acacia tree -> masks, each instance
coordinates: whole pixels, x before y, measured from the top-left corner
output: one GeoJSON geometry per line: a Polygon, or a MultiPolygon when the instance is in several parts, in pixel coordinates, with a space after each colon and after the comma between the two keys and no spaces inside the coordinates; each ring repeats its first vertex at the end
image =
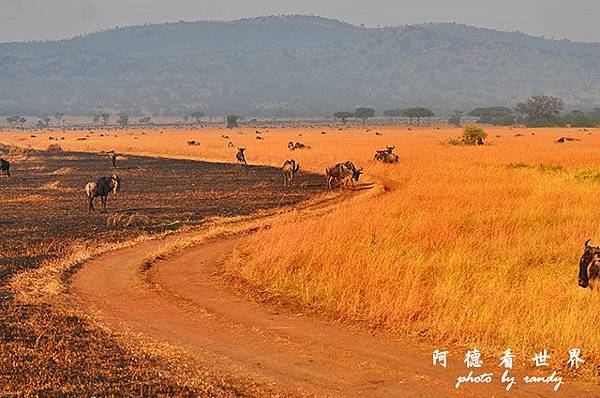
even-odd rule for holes
{"type": "Polygon", "coordinates": [[[413,119],[416,118],[417,120],[417,124],[419,127],[421,118],[426,118],[434,116],[434,113],[430,110],[426,108],[420,107],[413,107],[415,108],[410,108],[403,110],[402,115],[409,118],[411,124],[413,123],[413,119]]]}
{"type": "Polygon", "coordinates": [[[240,117],[234,114],[231,114],[227,116],[226,121],[227,128],[233,129],[234,128],[238,127],[238,122],[240,118],[240,117]]]}
{"type": "Polygon", "coordinates": [[[518,112],[526,115],[532,119],[541,119],[547,117],[557,116],[564,107],[564,103],[560,98],[549,96],[533,96],[524,102],[518,103],[515,109],[518,112]]]}
{"type": "Polygon", "coordinates": [[[355,117],[362,119],[363,123],[364,124],[368,118],[374,117],[375,115],[375,110],[371,108],[365,107],[358,107],[360,108],[356,108],[354,113],[355,117]]]}
{"type": "Polygon", "coordinates": [[[345,124],[348,118],[356,117],[354,116],[356,115],[352,112],[345,111],[342,111],[334,113],[334,118],[339,119],[345,124]]]}
{"type": "Polygon", "coordinates": [[[494,107],[486,107],[476,108],[469,112],[468,116],[475,116],[479,118],[478,123],[484,124],[503,125],[509,124],[514,124],[515,120],[513,115],[513,111],[509,108],[500,106],[494,107]]]}
{"type": "Polygon", "coordinates": [[[105,112],[104,112],[100,115],[103,121],[103,123],[105,126],[108,122],[111,116],[109,113],[105,112]]]}

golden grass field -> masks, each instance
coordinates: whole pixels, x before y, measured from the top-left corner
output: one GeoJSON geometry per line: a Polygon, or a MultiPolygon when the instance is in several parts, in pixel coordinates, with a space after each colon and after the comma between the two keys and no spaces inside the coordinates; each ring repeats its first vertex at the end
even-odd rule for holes
{"type": "Polygon", "coordinates": [[[64,150],[91,151],[113,150],[126,154],[151,155],[234,162],[235,148],[227,148],[227,141],[246,148],[248,163],[280,166],[287,159],[295,158],[303,169],[323,173],[326,166],[348,160],[365,168],[365,178],[386,187],[337,206],[319,218],[283,217],[269,229],[255,233],[227,264],[228,271],[267,291],[283,295],[303,304],[348,319],[354,319],[445,344],[476,344],[485,354],[494,355],[509,347],[528,358],[546,347],[550,352],[552,365],[564,364],[572,347],[582,348],[584,357],[597,367],[590,372],[597,375],[600,361],[600,292],[577,287],[578,262],[586,238],[600,244],[600,225],[596,219],[600,203],[600,129],[559,129],[487,128],[488,145],[481,147],[463,147],[444,144],[449,138],[460,135],[460,129],[448,128],[351,127],[341,130],[325,127],[260,129],[265,140],[256,140],[254,129],[203,129],[123,130],[87,132],[2,132],[0,142],[43,149],[53,142],[47,136],[66,138],[58,142],[64,150]],[[401,159],[395,166],[373,162],[374,151],[394,144],[401,159]],[[311,150],[288,151],[287,141],[299,141],[312,146],[311,150]],[[572,136],[582,141],[558,144],[553,141],[562,136],[572,136]],[[188,146],[188,139],[200,142],[199,146],[188,146]],[[75,139],[89,135],[84,142],[75,139]]]}

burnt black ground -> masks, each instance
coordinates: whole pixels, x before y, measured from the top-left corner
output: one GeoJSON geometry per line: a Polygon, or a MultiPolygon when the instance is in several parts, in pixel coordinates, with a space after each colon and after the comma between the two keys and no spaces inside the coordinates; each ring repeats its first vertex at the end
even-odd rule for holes
{"type": "Polygon", "coordinates": [[[25,270],[38,267],[43,261],[56,259],[69,253],[74,245],[124,241],[143,233],[153,233],[178,229],[185,225],[200,225],[206,217],[250,214],[258,210],[298,203],[323,190],[323,177],[310,174],[300,174],[293,188],[283,188],[280,170],[267,167],[249,167],[243,172],[235,165],[131,156],[118,161],[118,169],[112,170],[107,156],[77,153],[30,151],[0,146],[0,155],[11,161],[12,178],[0,178],[0,345],[0,395],[137,395],[210,395],[221,396],[254,394],[242,386],[234,386],[213,375],[206,375],[206,383],[194,389],[187,388],[166,377],[169,365],[152,356],[132,353],[122,348],[106,333],[95,329],[79,318],[62,314],[47,306],[21,305],[16,302],[7,284],[12,276],[25,270]],[[87,182],[115,173],[122,177],[122,192],[109,196],[107,213],[88,213],[83,188],[87,182]]]}

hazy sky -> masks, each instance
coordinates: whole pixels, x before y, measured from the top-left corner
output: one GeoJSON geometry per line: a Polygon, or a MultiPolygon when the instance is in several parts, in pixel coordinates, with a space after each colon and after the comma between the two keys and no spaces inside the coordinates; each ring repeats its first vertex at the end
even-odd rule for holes
{"type": "Polygon", "coordinates": [[[108,27],[181,20],[226,19],[275,14],[314,14],[343,20],[356,24],[364,24],[369,26],[409,24],[423,22],[457,22],[512,31],[517,30],[537,35],[575,40],[600,42],[600,0],[370,0],[354,1],[332,0],[0,0],[0,42],[11,41],[64,38],[108,27]]]}

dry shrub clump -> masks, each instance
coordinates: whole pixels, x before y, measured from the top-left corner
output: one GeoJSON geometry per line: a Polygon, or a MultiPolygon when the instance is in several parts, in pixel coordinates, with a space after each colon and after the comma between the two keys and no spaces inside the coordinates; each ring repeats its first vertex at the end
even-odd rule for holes
{"type": "Polygon", "coordinates": [[[112,228],[123,228],[138,227],[147,226],[152,223],[149,217],[146,215],[138,213],[132,213],[120,212],[109,215],[107,219],[107,227],[112,228]]]}
{"type": "Polygon", "coordinates": [[[62,148],[59,144],[51,144],[47,147],[46,151],[51,152],[62,152],[63,149],[62,148]]]}

